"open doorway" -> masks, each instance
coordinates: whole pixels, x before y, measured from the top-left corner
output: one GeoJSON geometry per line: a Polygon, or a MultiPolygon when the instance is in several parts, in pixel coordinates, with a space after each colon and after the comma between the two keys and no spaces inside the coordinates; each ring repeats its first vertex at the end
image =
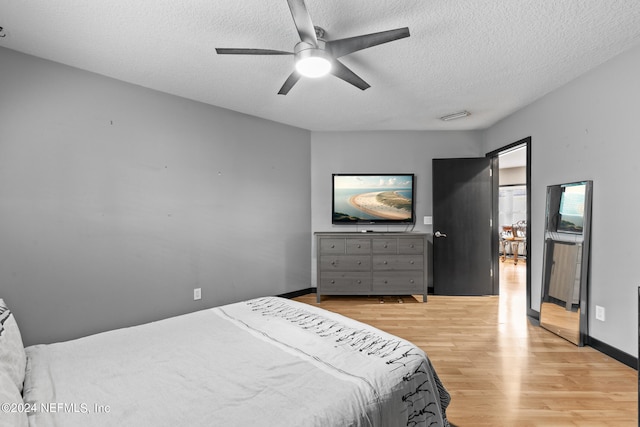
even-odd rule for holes
{"type": "Polygon", "coordinates": [[[497,274],[501,296],[503,292],[520,293],[526,301],[527,315],[538,318],[538,312],[531,310],[531,274],[528,259],[529,252],[531,183],[531,138],[529,137],[486,154],[493,159],[498,173],[497,197],[493,198],[494,217],[497,247],[496,246],[494,265],[497,274]]]}

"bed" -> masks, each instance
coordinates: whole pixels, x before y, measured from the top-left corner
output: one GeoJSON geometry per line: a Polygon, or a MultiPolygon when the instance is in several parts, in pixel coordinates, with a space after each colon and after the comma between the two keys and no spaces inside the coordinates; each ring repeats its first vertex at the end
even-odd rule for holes
{"type": "Polygon", "coordinates": [[[45,426],[250,426],[449,426],[445,413],[450,398],[424,352],[409,342],[364,324],[317,307],[278,297],[264,297],[200,311],[138,326],[110,331],[70,341],[24,348],[13,315],[0,299],[0,381],[1,425],[40,427],[45,426]]]}

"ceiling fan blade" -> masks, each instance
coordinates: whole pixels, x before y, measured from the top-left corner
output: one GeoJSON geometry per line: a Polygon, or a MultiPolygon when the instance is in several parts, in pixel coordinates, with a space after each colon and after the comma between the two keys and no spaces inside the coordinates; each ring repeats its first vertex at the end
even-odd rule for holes
{"type": "Polygon", "coordinates": [[[301,75],[296,71],[294,71],[287,79],[278,93],[280,95],[287,95],[288,93],[291,89],[298,81],[301,77],[301,75]]]}
{"type": "Polygon", "coordinates": [[[249,55],[293,55],[293,52],[288,52],[276,50],[262,49],[256,49],[234,48],[216,48],[217,54],[226,54],[249,55]]]}
{"type": "Polygon", "coordinates": [[[328,41],[325,48],[333,57],[337,58],[356,51],[382,44],[410,36],[408,27],[375,33],[343,39],[328,41]]]}
{"type": "Polygon", "coordinates": [[[335,58],[332,62],[331,74],[357,87],[362,90],[365,90],[371,86],[347,67],[336,59],[335,58]]]}
{"type": "Polygon", "coordinates": [[[318,43],[313,23],[303,0],[287,0],[289,7],[301,41],[308,43],[317,48],[318,43]]]}

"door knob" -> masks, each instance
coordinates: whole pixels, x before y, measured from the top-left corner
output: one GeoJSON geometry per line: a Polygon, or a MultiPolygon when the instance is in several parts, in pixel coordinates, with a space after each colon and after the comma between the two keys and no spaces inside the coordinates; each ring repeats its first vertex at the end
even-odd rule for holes
{"type": "Polygon", "coordinates": [[[436,231],[434,234],[435,237],[438,238],[442,237],[446,238],[447,236],[446,234],[439,232],[441,231],[436,231]]]}

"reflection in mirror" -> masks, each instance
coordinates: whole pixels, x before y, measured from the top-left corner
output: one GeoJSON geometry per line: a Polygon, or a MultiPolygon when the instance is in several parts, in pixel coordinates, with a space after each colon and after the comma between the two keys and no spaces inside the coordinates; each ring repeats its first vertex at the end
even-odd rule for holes
{"type": "Polygon", "coordinates": [[[541,317],[540,321],[542,326],[570,341],[580,346],[580,306],[579,302],[580,296],[580,257],[582,245],[555,241],[548,238],[546,245],[546,250],[551,259],[551,266],[548,277],[546,291],[543,295],[541,307],[541,317]]]}
{"type": "Polygon", "coordinates": [[[547,203],[546,210],[542,297],[540,317],[541,326],[577,345],[582,346],[587,335],[587,297],[592,187],[592,181],[584,181],[575,183],[556,185],[547,187],[547,203]]]}
{"type": "Polygon", "coordinates": [[[580,345],[580,339],[579,320],[580,312],[579,308],[575,311],[568,311],[556,304],[548,302],[543,302],[541,308],[544,313],[544,317],[541,316],[541,326],[577,345],[580,345]]]}

